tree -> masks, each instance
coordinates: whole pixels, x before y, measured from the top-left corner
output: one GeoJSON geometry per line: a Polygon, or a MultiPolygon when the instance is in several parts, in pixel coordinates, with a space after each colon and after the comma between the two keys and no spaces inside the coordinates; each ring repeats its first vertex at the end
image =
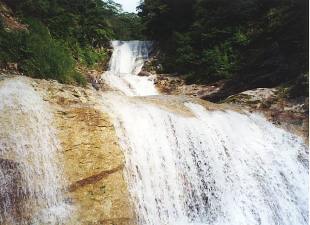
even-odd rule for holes
{"type": "Polygon", "coordinates": [[[211,82],[221,79],[234,79],[240,83],[255,87],[266,85],[272,86],[293,80],[297,77],[308,72],[307,52],[308,48],[308,1],[304,0],[186,0],[179,1],[175,0],[145,0],[139,7],[139,13],[145,26],[145,32],[149,38],[157,41],[161,54],[160,60],[165,72],[187,74],[191,82],[211,82]]]}

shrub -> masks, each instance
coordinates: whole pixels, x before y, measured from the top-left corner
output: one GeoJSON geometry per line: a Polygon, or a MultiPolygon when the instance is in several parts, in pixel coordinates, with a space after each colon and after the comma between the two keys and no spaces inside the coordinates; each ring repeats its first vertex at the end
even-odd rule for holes
{"type": "Polygon", "coordinates": [[[106,50],[95,50],[95,49],[88,46],[89,47],[82,48],[78,48],[78,58],[80,62],[88,67],[91,67],[101,62],[107,61],[108,59],[108,54],[106,50]]]}
{"type": "Polygon", "coordinates": [[[85,77],[86,76],[84,76],[80,73],[76,71],[73,71],[72,75],[69,77],[72,77],[72,81],[70,82],[74,82],[80,85],[85,87],[87,83],[87,81],[85,77]]]}
{"type": "Polygon", "coordinates": [[[24,48],[26,33],[24,32],[17,32],[13,31],[9,32],[4,30],[4,28],[0,29],[0,62],[3,66],[4,65],[9,62],[18,62],[23,59],[24,55],[22,51],[24,48]]]}
{"type": "Polygon", "coordinates": [[[26,35],[24,49],[22,49],[26,57],[22,60],[21,65],[21,69],[28,74],[34,77],[39,78],[48,78],[57,80],[64,83],[70,80],[69,76],[74,69],[75,63],[69,51],[64,47],[62,43],[52,38],[49,33],[48,29],[39,23],[33,22],[31,26],[30,34],[26,35]]]}
{"type": "Polygon", "coordinates": [[[29,21],[30,27],[31,27],[29,31],[23,31],[19,32],[15,31],[9,32],[2,29],[0,31],[0,60],[3,65],[9,62],[17,62],[20,66],[20,68],[25,74],[36,78],[53,79],[63,83],[74,83],[83,84],[85,83],[81,77],[75,70],[75,62],[69,50],[63,42],[52,38],[47,28],[39,22],[33,21],[29,21]]]}
{"type": "Polygon", "coordinates": [[[289,97],[293,97],[292,98],[296,97],[305,96],[309,96],[309,72],[305,73],[307,74],[301,74],[294,82],[289,89],[289,97]]]}
{"type": "Polygon", "coordinates": [[[218,80],[216,79],[230,78],[230,77],[234,70],[235,69],[237,57],[230,44],[228,43],[224,43],[211,49],[205,50],[203,52],[202,60],[204,67],[206,67],[208,71],[210,77],[209,79],[211,80],[213,79],[218,80]]]}

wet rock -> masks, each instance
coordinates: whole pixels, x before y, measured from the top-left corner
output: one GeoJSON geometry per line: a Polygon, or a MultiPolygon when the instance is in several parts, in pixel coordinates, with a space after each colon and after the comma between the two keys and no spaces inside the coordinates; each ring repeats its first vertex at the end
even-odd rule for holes
{"type": "Polygon", "coordinates": [[[25,201],[25,197],[28,197],[23,195],[22,177],[20,172],[21,168],[19,163],[8,159],[0,158],[0,185],[3,190],[2,190],[5,195],[0,195],[0,217],[2,222],[6,224],[14,224],[20,223],[23,219],[25,212],[24,213],[23,202],[25,201]],[[15,221],[9,221],[9,219],[13,219],[14,217],[15,221]],[[6,209],[6,211],[3,210],[6,209]]]}
{"type": "Polygon", "coordinates": [[[64,173],[66,177],[67,183],[66,195],[74,210],[68,225],[85,224],[118,224],[123,225],[134,224],[134,214],[126,184],[123,174],[124,158],[121,150],[118,144],[118,140],[112,123],[110,117],[106,114],[98,110],[98,99],[99,93],[91,87],[83,88],[60,84],[55,82],[40,80],[36,80],[35,84],[36,88],[50,104],[54,113],[54,125],[56,129],[61,146],[61,150],[59,153],[59,159],[64,167],[64,173]]]}
{"type": "Polygon", "coordinates": [[[239,105],[251,112],[258,112],[263,114],[273,123],[280,126],[285,129],[303,137],[307,143],[309,131],[308,126],[309,122],[308,115],[308,103],[309,99],[307,98],[290,99],[285,97],[281,88],[256,88],[258,89],[249,90],[229,97],[224,101],[227,103],[239,105]]]}
{"type": "Polygon", "coordinates": [[[138,76],[149,76],[153,75],[149,72],[143,70],[139,72],[138,76]]]}
{"type": "Polygon", "coordinates": [[[210,95],[211,95],[221,90],[221,89],[224,85],[225,81],[220,81],[206,85],[192,84],[186,84],[185,79],[182,78],[178,76],[173,76],[166,74],[158,74],[156,79],[156,83],[155,83],[157,88],[162,94],[173,95],[184,95],[193,97],[197,97],[203,99],[210,95]]]}

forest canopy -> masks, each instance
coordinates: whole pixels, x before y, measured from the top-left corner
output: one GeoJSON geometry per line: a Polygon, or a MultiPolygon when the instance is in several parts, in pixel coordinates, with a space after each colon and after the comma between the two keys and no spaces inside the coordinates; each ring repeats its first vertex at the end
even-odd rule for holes
{"type": "MultiPolygon", "coordinates": [[[[224,79],[231,79],[238,81],[239,85],[247,84],[248,87],[272,86],[287,82],[293,82],[299,79],[301,84],[307,83],[308,77],[308,0],[173,0],[145,0],[139,7],[139,13],[145,26],[145,31],[150,39],[156,40],[161,51],[160,60],[165,73],[186,74],[188,82],[212,82],[224,79]]],[[[303,88],[308,88],[303,84],[303,88]]]]}
{"type": "Polygon", "coordinates": [[[13,15],[29,27],[25,30],[19,31],[6,29],[0,16],[0,64],[4,65],[10,62],[15,62],[19,64],[19,69],[26,74],[35,77],[56,79],[62,82],[71,83],[85,83],[84,77],[76,71],[77,64],[91,68],[107,62],[109,58],[108,48],[110,40],[117,39],[122,40],[143,39],[154,40],[159,50],[159,60],[161,72],[185,76],[189,83],[205,83],[216,82],[223,79],[232,81],[234,86],[242,88],[271,87],[281,84],[295,85],[296,95],[307,92],[308,86],[308,18],[309,0],[303,0],[146,0],[141,2],[138,14],[123,12],[120,5],[111,0],[2,0],[12,11],[13,15]]]}

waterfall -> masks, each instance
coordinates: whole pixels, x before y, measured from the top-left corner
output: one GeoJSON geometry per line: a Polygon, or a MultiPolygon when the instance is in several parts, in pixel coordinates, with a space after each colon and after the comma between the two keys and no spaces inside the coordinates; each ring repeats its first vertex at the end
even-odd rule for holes
{"type": "Polygon", "coordinates": [[[23,225],[34,224],[64,224],[65,219],[68,215],[69,208],[64,204],[64,200],[61,192],[62,186],[61,173],[56,163],[56,152],[59,147],[54,130],[51,124],[52,117],[47,106],[41,98],[26,81],[19,79],[11,79],[1,83],[0,90],[0,194],[0,224],[12,225],[19,224],[23,225]]]}
{"type": "MultiPolygon", "coordinates": [[[[285,131],[275,126],[259,115],[245,112],[236,112],[228,110],[208,110],[203,106],[187,99],[177,100],[168,96],[148,97],[128,97],[112,93],[103,95],[102,102],[104,110],[108,110],[113,119],[126,160],[125,174],[137,216],[137,224],[142,225],[278,225],[305,225],[309,223],[308,212],[308,149],[300,138],[285,131]]],[[[114,47],[115,51],[112,58],[109,76],[123,79],[123,72],[128,76],[126,80],[136,79],[133,71],[139,70],[141,66],[134,57],[141,54],[136,54],[136,47],[142,42],[116,42],[114,47]]],[[[122,85],[111,85],[129,96],[138,95],[148,95],[154,91],[154,86],[147,91],[151,83],[139,83],[140,87],[130,87],[125,92],[122,85]],[[139,88],[140,92],[133,92],[139,88]]]]}
{"type": "Polygon", "coordinates": [[[112,44],[114,50],[111,58],[109,71],[104,74],[102,78],[109,86],[129,96],[144,95],[142,96],[150,95],[154,95],[158,94],[154,86],[154,77],[142,77],[137,75],[141,70],[143,66],[144,62],[148,57],[148,53],[151,47],[151,42],[135,41],[130,41],[126,42],[120,41],[113,41],[112,44]]]}

